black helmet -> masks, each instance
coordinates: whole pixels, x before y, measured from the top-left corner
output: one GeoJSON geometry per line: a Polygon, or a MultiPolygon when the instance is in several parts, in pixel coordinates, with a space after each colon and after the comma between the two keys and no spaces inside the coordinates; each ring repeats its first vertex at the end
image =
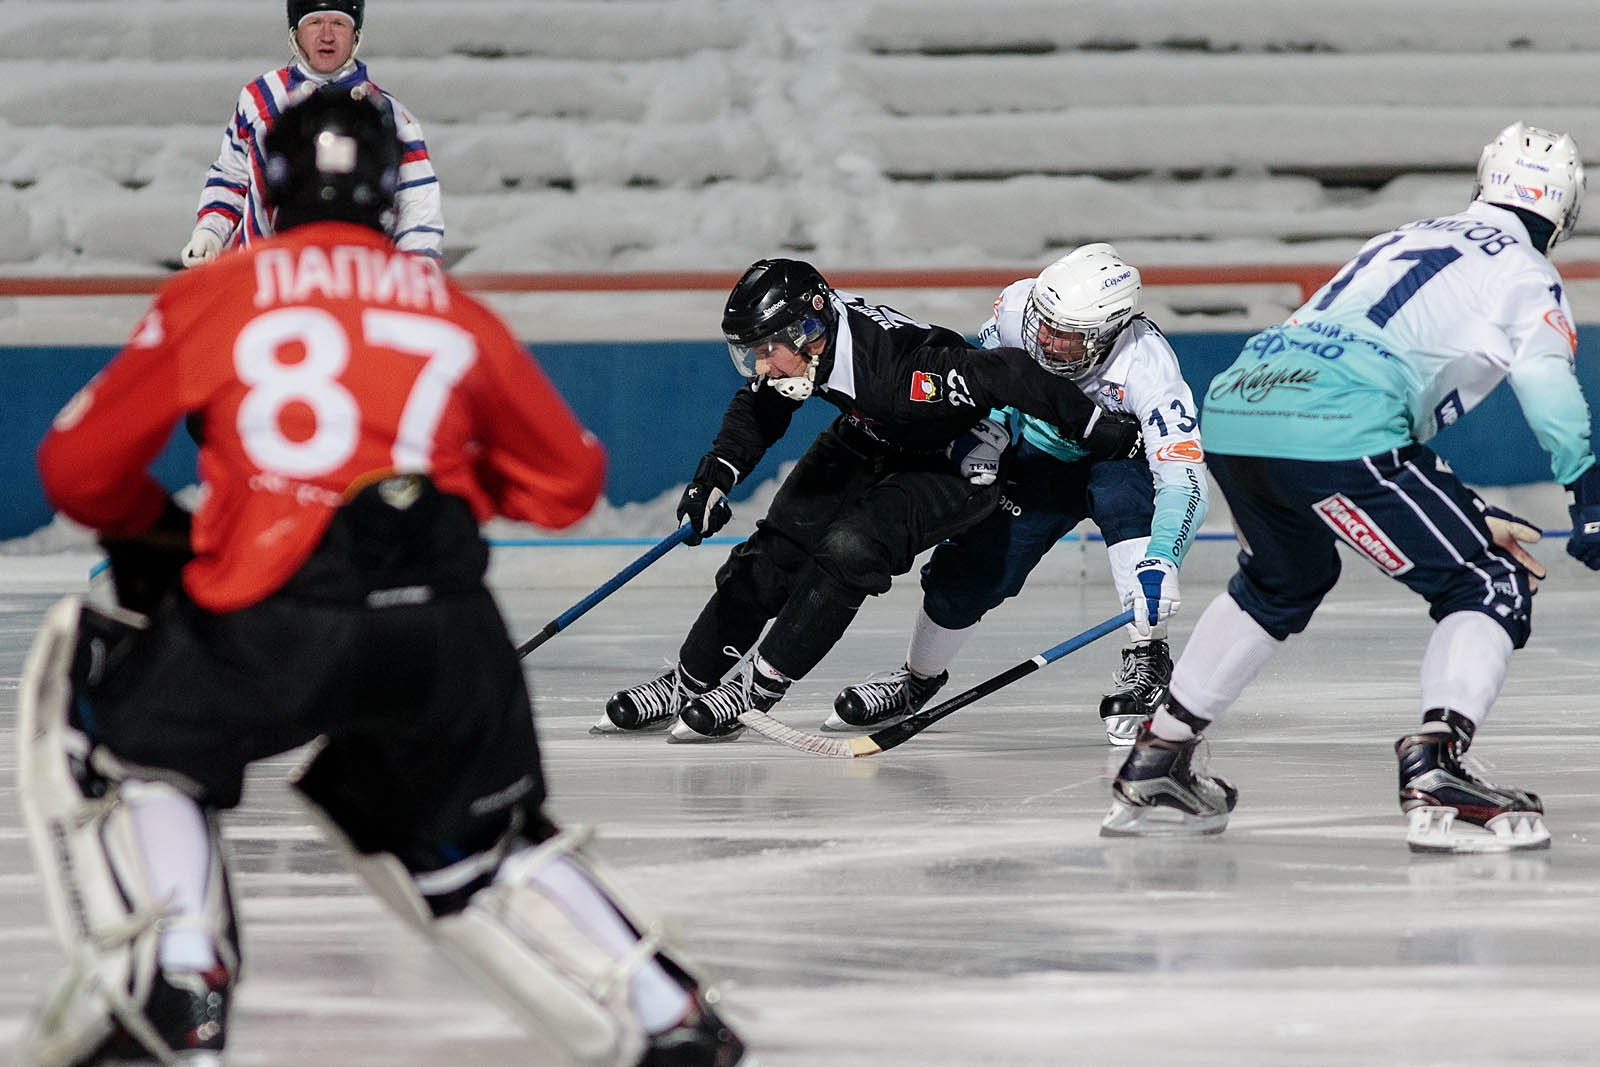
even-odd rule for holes
{"type": "Polygon", "coordinates": [[[752,264],[734,286],[727,299],[722,319],[722,331],[731,344],[750,345],[808,317],[817,319],[825,330],[832,327],[835,316],[829,296],[831,289],[817,270],[803,261],[784,259],[764,259],[752,264]]]}
{"type": "Polygon", "coordinates": [[[362,30],[364,11],[364,0],[288,0],[287,5],[288,24],[291,31],[295,30],[302,19],[308,15],[319,12],[335,12],[347,14],[353,19],[355,29],[358,33],[362,30]]]}
{"type": "Polygon", "coordinates": [[[279,231],[310,222],[332,220],[355,222],[387,233],[385,216],[393,205],[402,150],[389,104],[381,95],[363,86],[354,90],[334,88],[319,89],[282,112],[265,137],[265,199],[276,211],[276,227],[279,231]]]}

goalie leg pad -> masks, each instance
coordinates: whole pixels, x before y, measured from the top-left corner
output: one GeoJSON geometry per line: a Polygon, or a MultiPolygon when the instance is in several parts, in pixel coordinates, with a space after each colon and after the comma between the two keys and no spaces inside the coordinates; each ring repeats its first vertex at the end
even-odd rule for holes
{"type": "MultiPolygon", "coordinates": [[[[114,760],[103,758],[85,734],[69,723],[68,710],[75,693],[70,671],[77,651],[81,601],[66,597],[50,610],[23,667],[17,727],[19,800],[53,931],[70,960],[69,974],[43,1010],[28,1053],[32,1062],[48,1067],[79,1063],[110,1042],[134,1042],[157,1060],[176,1063],[170,1042],[145,1013],[160,977],[159,955],[161,931],[173,920],[170,901],[156,895],[134,822],[130,796],[178,791],[164,783],[122,781],[114,760]]],[[[219,850],[212,845],[214,908],[207,908],[219,956],[230,973],[238,969],[231,910],[219,850]]]]}
{"type": "Polygon", "coordinates": [[[659,931],[645,929],[580,853],[586,831],[564,830],[535,847],[524,842],[513,825],[496,848],[466,858],[442,870],[412,873],[393,854],[356,852],[341,829],[313,802],[308,805],[327,835],[378,897],[424,936],[457,968],[493,995],[533,1032],[561,1044],[583,1067],[636,1067],[649,1041],[629,1002],[632,978],[648,960],[661,960],[690,996],[697,986],[692,975],[676,961],[661,956],[659,931]],[[540,884],[539,871],[562,858],[578,865],[632,929],[635,944],[620,954],[602,947],[587,929],[577,923],[567,903],[540,884]],[[438,914],[438,901],[456,896],[461,886],[479,881],[488,873],[494,878],[471,894],[459,909],[438,914]]]}

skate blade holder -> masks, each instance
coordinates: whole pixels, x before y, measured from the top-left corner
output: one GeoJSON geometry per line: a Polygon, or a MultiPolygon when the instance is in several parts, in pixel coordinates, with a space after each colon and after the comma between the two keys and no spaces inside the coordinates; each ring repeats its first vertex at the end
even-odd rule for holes
{"type": "Polygon", "coordinates": [[[666,741],[673,744],[692,744],[725,743],[739,740],[747,729],[741,724],[738,728],[728,732],[715,735],[701,734],[683,722],[682,717],[671,720],[670,728],[667,732],[666,741]]]}
{"type": "Polygon", "coordinates": [[[625,729],[614,724],[607,715],[602,713],[598,720],[588,728],[588,733],[592,735],[629,735],[654,733],[666,730],[675,721],[674,717],[665,717],[635,729],[625,729]]]}
{"type": "Polygon", "coordinates": [[[1100,837],[1190,837],[1216,835],[1225,831],[1228,821],[1228,813],[1200,816],[1169,806],[1137,806],[1113,799],[1110,809],[1101,824],[1100,837]]]}
{"type": "Polygon", "coordinates": [[[1449,807],[1426,806],[1413,809],[1410,814],[1406,841],[1412,852],[1446,854],[1481,854],[1549,848],[1550,836],[1539,812],[1506,812],[1492,818],[1481,828],[1470,824],[1456,825],[1457,810],[1449,807]]]}

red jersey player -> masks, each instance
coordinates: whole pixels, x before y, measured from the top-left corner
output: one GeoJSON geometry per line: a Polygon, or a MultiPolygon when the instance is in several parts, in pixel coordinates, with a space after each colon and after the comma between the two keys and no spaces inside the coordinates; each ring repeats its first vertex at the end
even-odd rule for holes
{"type": "Polygon", "coordinates": [[[248,763],[318,741],[295,786],[374,890],[475,978],[502,993],[528,1024],[587,1064],[629,1067],[732,1067],[744,1052],[686,968],[659,951],[596,875],[578,840],[550,823],[524,674],[483,576],[489,556],[477,524],[494,513],[559,528],[585,515],[603,486],[604,454],[503,324],[426,259],[400,252],[387,235],[401,148],[383,101],[330,89],[284,111],[266,141],[264,172],[279,235],[177,277],[164,287],[123,351],[62,410],[38,452],[42,482],[58,509],[102,534],[123,609],[100,610],[68,597],[51,610],[24,668],[18,732],[22,803],[57,935],[75,963],[34,1035],[29,1055],[48,1067],[126,1058],[214,1065],[225,1042],[227,1004],[239,967],[236,925],[217,829],[217,814],[238,805],[248,763]],[[191,523],[145,470],[177,422],[187,418],[200,438],[201,503],[191,523]]]}

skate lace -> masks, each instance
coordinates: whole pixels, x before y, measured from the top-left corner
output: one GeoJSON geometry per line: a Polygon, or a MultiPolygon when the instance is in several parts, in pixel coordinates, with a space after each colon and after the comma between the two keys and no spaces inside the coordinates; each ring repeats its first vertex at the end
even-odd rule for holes
{"type": "Polygon", "coordinates": [[[685,690],[680,681],[676,664],[668,661],[667,672],[629,691],[629,695],[641,713],[641,721],[647,722],[678,714],[685,690]]]}
{"type": "MultiPolygon", "coordinates": [[[[756,682],[755,649],[742,655],[736,667],[736,678],[716,687],[697,698],[712,714],[715,726],[722,727],[735,720],[743,713],[758,706],[756,696],[769,698],[773,703],[783,694],[770,692],[756,682]]],[[[726,655],[740,655],[739,650],[730,645],[723,650],[726,655]]]]}
{"type": "Polygon", "coordinates": [[[1122,663],[1113,673],[1113,685],[1117,687],[1117,691],[1144,691],[1153,688],[1162,682],[1157,671],[1156,657],[1152,654],[1141,654],[1135,649],[1125,649],[1123,653],[1122,663]]]}
{"type": "Polygon", "coordinates": [[[876,715],[888,711],[898,710],[909,704],[910,673],[906,667],[877,673],[852,688],[868,714],[876,715]]]}

